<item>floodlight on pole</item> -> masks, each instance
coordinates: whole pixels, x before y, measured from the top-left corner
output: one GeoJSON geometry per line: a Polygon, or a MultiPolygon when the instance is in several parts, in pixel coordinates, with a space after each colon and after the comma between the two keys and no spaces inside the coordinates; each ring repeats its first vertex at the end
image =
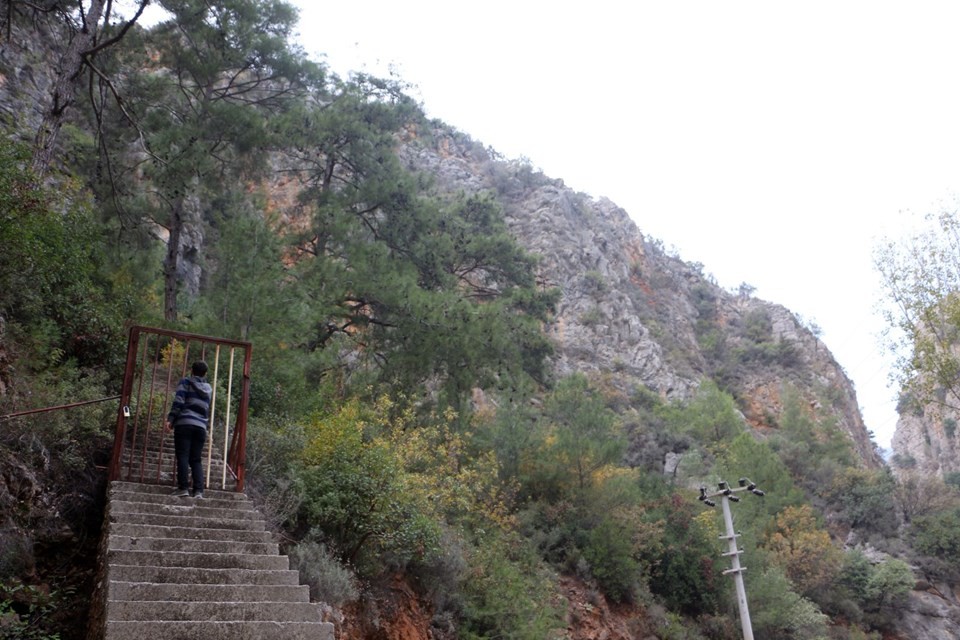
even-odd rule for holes
{"type": "Polygon", "coordinates": [[[746,491],[761,497],[766,494],[745,476],[738,480],[738,487],[732,489],[727,482],[721,480],[718,484],[718,490],[712,493],[707,493],[707,488],[701,485],[698,500],[710,507],[716,506],[713,498],[720,497],[723,516],[725,525],[726,535],[721,535],[720,539],[727,539],[728,549],[722,556],[731,558],[731,568],[722,572],[725,575],[732,575],[735,583],[738,607],[744,640],[754,640],[743,577],[746,567],[741,567],[739,556],[743,553],[743,549],[737,546],[738,533],[734,530],[732,514],[729,506],[729,502],[740,502],[740,497],[736,493],[746,491]]]}

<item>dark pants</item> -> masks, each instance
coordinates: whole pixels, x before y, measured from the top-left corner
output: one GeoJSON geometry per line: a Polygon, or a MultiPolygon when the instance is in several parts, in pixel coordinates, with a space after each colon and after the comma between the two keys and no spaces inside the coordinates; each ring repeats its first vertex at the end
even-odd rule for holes
{"type": "Polygon", "coordinates": [[[192,474],[194,493],[203,492],[204,488],[204,479],[202,459],[204,446],[206,438],[206,430],[201,427],[191,426],[174,426],[174,441],[177,464],[177,485],[179,489],[190,489],[189,479],[192,474]]]}

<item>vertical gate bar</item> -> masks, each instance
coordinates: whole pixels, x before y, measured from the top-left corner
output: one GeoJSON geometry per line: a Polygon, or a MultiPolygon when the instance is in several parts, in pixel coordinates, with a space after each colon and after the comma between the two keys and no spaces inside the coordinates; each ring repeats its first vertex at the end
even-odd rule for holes
{"type": "Polygon", "coordinates": [[[144,431],[142,451],[140,466],[140,476],[139,481],[143,483],[147,454],[147,450],[150,433],[150,428],[153,418],[154,404],[153,400],[157,373],[161,356],[161,342],[160,337],[158,335],[154,354],[150,386],[148,390],[148,404],[147,419],[144,427],[144,431]]]}
{"type": "Polygon", "coordinates": [[[133,417],[134,421],[134,429],[129,443],[130,449],[130,455],[128,456],[127,475],[128,481],[132,474],[132,466],[135,459],[137,437],[140,427],[140,411],[142,404],[143,381],[144,377],[143,373],[143,369],[146,363],[150,340],[148,333],[143,343],[142,357],[140,358],[139,373],[134,375],[138,376],[137,389],[137,402],[133,417]]]}
{"type": "Polygon", "coordinates": [[[235,347],[231,346],[230,350],[230,354],[228,378],[227,397],[225,412],[223,452],[223,466],[221,484],[221,489],[226,489],[226,478],[228,451],[230,411],[231,405],[235,347]]]}
{"type": "MultiPolygon", "coordinates": [[[[167,360],[167,368],[166,382],[164,390],[164,397],[161,406],[161,419],[158,460],[156,480],[159,484],[161,477],[160,470],[163,454],[163,447],[165,443],[166,430],[164,426],[166,422],[166,413],[170,404],[170,392],[174,367],[174,358],[176,349],[178,342],[177,338],[171,338],[170,351],[167,360]]],[[[174,465],[174,472],[177,470],[174,465]]]]}
{"type": "MultiPolygon", "coordinates": [[[[192,375],[192,364],[193,358],[189,355],[192,342],[188,341],[184,354],[182,373],[181,379],[192,375]]],[[[201,340],[199,348],[201,356],[200,355],[201,360],[205,347],[205,341],[201,340]]],[[[174,470],[176,470],[177,462],[175,458],[174,463],[174,470]]]]}
{"type": "Polygon", "coordinates": [[[136,359],[136,353],[138,349],[139,331],[138,327],[132,327],[130,331],[128,341],[127,358],[122,386],[114,443],[108,475],[110,482],[119,479],[122,453],[126,437],[126,417],[124,413],[124,407],[129,405],[129,399],[132,389],[132,382],[133,370],[136,359]]]}
{"type": "Polygon", "coordinates": [[[234,467],[237,479],[236,491],[243,491],[245,479],[245,450],[247,431],[247,422],[250,394],[250,380],[252,352],[252,345],[248,344],[244,348],[244,357],[240,403],[234,437],[235,442],[233,447],[234,455],[234,467]]]}
{"type": "Polygon", "coordinates": [[[213,381],[210,413],[207,427],[208,439],[208,448],[205,486],[209,487],[211,477],[212,461],[214,426],[215,426],[216,404],[218,377],[220,351],[221,345],[217,343],[214,358],[213,381]]]}

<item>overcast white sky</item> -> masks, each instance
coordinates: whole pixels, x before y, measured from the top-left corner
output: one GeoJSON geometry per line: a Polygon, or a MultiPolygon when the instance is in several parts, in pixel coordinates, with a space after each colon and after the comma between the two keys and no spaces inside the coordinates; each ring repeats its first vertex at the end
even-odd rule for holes
{"type": "Polygon", "coordinates": [[[856,385],[865,420],[880,445],[888,449],[895,425],[894,390],[888,386],[889,360],[878,334],[884,326],[875,308],[879,289],[871,253],[880,238],[902,235],[909,219],[954,204],[960,180],[959,2],[669,2],[489,0],[485,2],[358,0],[336,3],[298,0],[304,46],[342,75],[358,69],[383,74],[392,69],[410,84],[428,112],[510,157],[526,156],[547,174],[593,196],[606,196],[627,210],[643,232],[673,248],[687,261],[702,263],[724,288],[751,283],[757,296],[781,304],[823,328],[823,339],[856,385]]]}

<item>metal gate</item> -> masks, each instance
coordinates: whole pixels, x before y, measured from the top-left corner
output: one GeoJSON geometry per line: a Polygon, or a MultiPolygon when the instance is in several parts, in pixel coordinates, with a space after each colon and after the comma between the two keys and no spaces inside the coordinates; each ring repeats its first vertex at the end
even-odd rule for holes
{"type": "Polygon", "coordinates": [[[175,483],[175,462],[172,433],[166,431],[164,425],[178,382],[188,375],[192,361],[203,360],[208,364],[207,379],[213,389],[205,459],[206,485],[211,488],[243,490],[244,483],[247,413],[249,404],[251,343],[135,325],[130,331],[126,364],[109,473],[109,479],[160,484],[175,483]]]}

